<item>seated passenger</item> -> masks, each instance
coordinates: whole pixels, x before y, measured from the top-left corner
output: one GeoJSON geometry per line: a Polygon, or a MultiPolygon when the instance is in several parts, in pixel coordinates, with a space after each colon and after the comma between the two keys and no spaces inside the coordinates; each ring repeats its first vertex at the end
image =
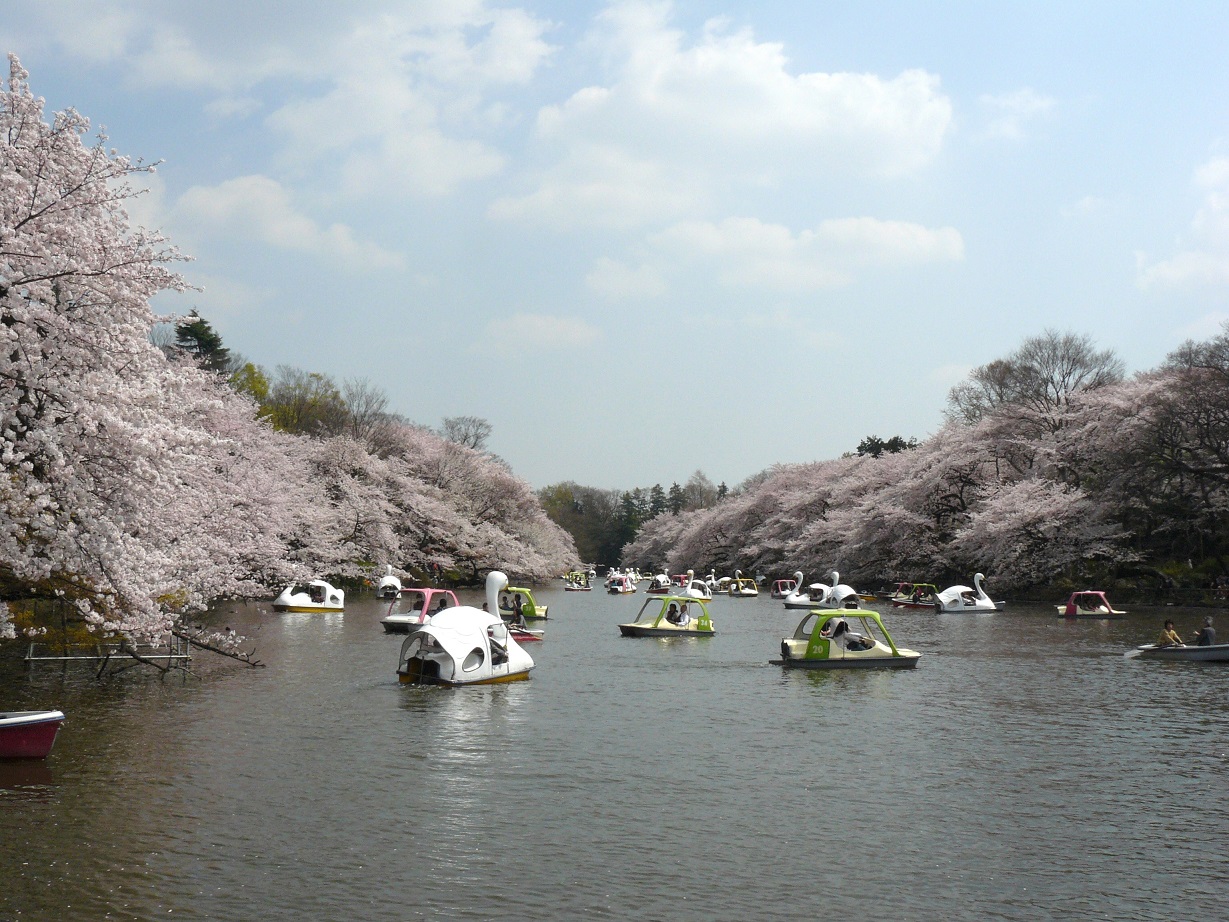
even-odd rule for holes
{"type": "Polygon", "coordinates": [[[1164,628],[1155,642],[1155,646],[1159,647],[1178,646],[1182,646],[1183,642],[1174,629],[1174,623],[1171,619],[1164,622],[1164,628]]]}
{"type": "Polygon", "coordinates": [[[671,623],[676,625],[681,623],[682,617],[678,607],[675,603],[671,603],[668,608],[666,616],[666,620],[671,623]]]}

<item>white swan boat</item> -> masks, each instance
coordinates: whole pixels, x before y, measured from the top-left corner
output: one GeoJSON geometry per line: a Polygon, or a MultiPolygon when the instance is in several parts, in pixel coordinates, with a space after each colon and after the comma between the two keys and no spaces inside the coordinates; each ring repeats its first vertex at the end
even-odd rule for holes
{"type": "MultiPolygon", "coordinates": [[[[501,683],[527,679],[534,663],[512,635],[509,627],[498,615],[468,606],[456,606],[445,610],[432,618],[429,624],[411,633],[401,646],[397,671],[402,684],[437,684],[453,686],[501,683]]],[[[496,598],[500,588],[507,586],[507,576],[501,572],[491,571],[486,582],[488,600],[496,598]]]]}
{"type": "Polygon", "coordinates": [[[792,636],[781,641],[781,658],[770,663],[790,668],[821,669],[854,668],[914,668],[922,655],[913,650],[896,646],[877,612],[864,608],[856,611],[812,611],[806,615],[792,636]]]}
{"type": "Polygon", "coordinates": [[[402,584],[399,578],[394,574],[392,565],[386,565],[386,573],[380,579],[377,585],[376,592],[377,597],[383,599],[396,599],[399,595],[402,589],[402,584]]]}
{"type": "Polygon", "coordinates": [[[857,591],[850,586],[839,582],[839,572],[834,570],[829,572],[830,584],[816,583],[810,585],[804,590],[800,588],[786,597],[783,604],[787,609],[852,610],[861,608],[861,600],[857,591]]]}
{"type": "Polygon", "coordinates": [[[1006,602],[994,602],[986,593],[983,587],[984,574],[978,573],[974,575],[974,588],[957,584],[942,591],[935,598],[934,607],[937,612],[947,613],[954,612],[991,612],[1003,610],[1006,602]]]}
{"type": "Polygon", "coordinates": [[[290,612],[331,612],[344,610],[344,591],[334,587],[326,581],[317,579],[301,584],[293,584],[285,588],[272,603],[274,610],[290,612]]]}
{"type": "Polygon", "coordinates": [[[651,596],[645,600],[634,622],[618,624],[621,635],[627,637],[711,636],[716,633],[707,609],[706,600],[687,596],[651,596]]]}

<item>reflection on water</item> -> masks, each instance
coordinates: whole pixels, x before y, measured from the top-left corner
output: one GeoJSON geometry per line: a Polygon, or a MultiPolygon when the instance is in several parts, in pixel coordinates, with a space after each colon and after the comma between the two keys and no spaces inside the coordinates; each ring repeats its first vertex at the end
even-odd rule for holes
{"type": "Polygon", "coordinates": [[[768,665],[800,618],[769,598],[714,601],[715,638],[622,639],[615,627],[639,608],[636,598],[547,591],[552,613],[530,682],[460,689],[400,686],[394,671],[401,638],[382,634],[386,603],[357,598],[343,614],[275,614],[260,606],[229,605],[211,618],[252,638],[265,670],[197,658],[189,681],[133,675],[99,685],[90,674],[0,663],[7,709],[58,707],[70,715],[48,762],[0,766],[0,918],[474,918],[815,918],[1219,918],[1226,861],[1220,841],[1229,813],[1223,796],[1229,768],[1225,712],[1229,668],[1124,659],[1123,652],[1153,636],[1166,615],[1192,631],[1204,613],[1167,608],[1117,621],[1064,621],[1040,605],[985,616],[884,611],[893,639],[924,654],[916,670],[806,672],[768,665]]]}

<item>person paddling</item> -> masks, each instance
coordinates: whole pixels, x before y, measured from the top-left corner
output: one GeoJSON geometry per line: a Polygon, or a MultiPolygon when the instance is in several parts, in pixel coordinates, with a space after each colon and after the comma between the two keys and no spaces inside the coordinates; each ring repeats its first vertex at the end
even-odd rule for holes
{"type": "Polygon", "coordinates": [[[1164,622],[1164,628],[1155,642],[1155,646],[1159,647],[1176,646],[1183,646],[1184,644],[1180,637],[1176,632],[1174,623],[1171,619],[1164,622]]]}

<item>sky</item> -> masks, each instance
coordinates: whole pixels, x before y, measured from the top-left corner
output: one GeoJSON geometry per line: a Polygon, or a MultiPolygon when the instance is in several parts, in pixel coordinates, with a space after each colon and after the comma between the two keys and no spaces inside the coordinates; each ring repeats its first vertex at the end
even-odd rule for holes
{"type": "Polygon", "coordinates": [[[466,414],[491,422],[490,448],[536,488],[564,480],[617,489],[685,481],[696,469],[732,487],[770,465],[840,457],[869,435],[925,438],[941,425],[947,392],[977,366],[1004,356],[1046,329],[1089,335],[1136,371],[1153,368],[1186,339],[1213,336],[1229,316],[1229,4],[1190,2],[788,2],[773,0],[581,3],[450,0],[295,5],[242,2],[7,2],[0,14],[0,36],[51,111],[75,107],[122,153],[159,165],[130,211],[134,224],[161,229],[191,260],[180,269],[196,290],[156,298],[158,312],[200,311],[232,349],[271,371],[281,364],[374,384],[388,395],[391,409],[424,426],[466,414]]]}

